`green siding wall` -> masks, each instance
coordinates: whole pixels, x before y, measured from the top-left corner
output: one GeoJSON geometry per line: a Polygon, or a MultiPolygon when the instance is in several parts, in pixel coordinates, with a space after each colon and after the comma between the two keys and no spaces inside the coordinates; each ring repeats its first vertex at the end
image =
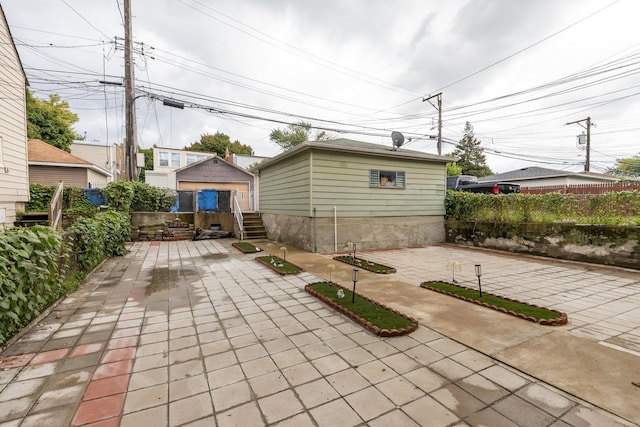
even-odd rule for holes
{"type": "Polygon", "coordinates": [[[335,205],[338,217],[440,216],[445,214],[444,204],[446,168],[444,163],[402,159],[387,158],[376,156],[327,152],[314,150],[304,152],[299,155],[261,170],[259,181],[260,211],[264,213],[311,217],[333,217],[335,205]],[[369,173],[371,169],[391,171],[405,171],[406,183],[404,189],[388,188],[369,188],[369,173]]]}
{"type": "Polygon", "coordinates": [[[288,159],[278,163],[273,167],[267,168],[260,171],[259,184],[259,210],[264,213],[274,213],[297,216],[310,216],[310,159],[308,153],[303,155],[288,159]]]}
{"type": "Polygon", "coordinates": [[[337,214],[341,217],[372,217],[444,215],[445,180],[446,170],[444,163],[429,162],[338,153],[320,152],[313,152],[312,175],[313,205],[316,209],[316,217],[324,217],[333,216],[333,207],[337,207],[337,214]],[[371,169],[394,171],[404,171],[406,176],[406,184],[404,189],[388,188],[369,188],[369,173],[371,169]]]}

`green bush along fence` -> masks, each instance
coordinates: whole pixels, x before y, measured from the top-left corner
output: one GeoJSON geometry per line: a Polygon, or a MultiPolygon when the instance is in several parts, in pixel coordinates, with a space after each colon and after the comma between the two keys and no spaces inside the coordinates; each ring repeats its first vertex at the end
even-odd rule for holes
{"type": "Polygon", "coordinates": [[[506,194],[500,195],[473,193],[448,190],[446,196],[445,201],[447,217],[460,220],[472,219],[490,221],[548,223],[568,221],[583,224],[623,225],[640,225],[640,190],[624,191],[601,194],[586,194],[582,195],[553,193],[541,194],[506,194]]]}
{"type": "MultiPolygon", "coordinates": [[[[63,211],[72,213],[75,212],[93,212],[97,211],[97,206],[93,206],[89,201],[83,189],[79,187],[64,187],[63,192],[63,211]]],[[[26,203],[25,208],[27,212],[47,212],[49,203],[51,201],[57,186],[53,185],[30,184],[30,201],[26,203]]]]}
{"type": "MultiPolygon", "coordinates": [[[[125,212],[133,211],[148,212],[169,212],[171,208],[176,202],[176,194],[173,190],[152,186],[146,183],[138,181],[120,181],[109,183],[106,188],[97,190],[105,195],[110,209],[125,212]]],[[[98,206],[92,205],[83,189],[79,187],[64,187],[63,196],[63,212],[68,213],[92,213],[97,212],[98,206]]],[[[26,212],[47,212],[49,203],[56,189],[56,185],[30,184],[30,201],[25,205],[26,212]]]]}
{"type": "Polygon", "coordinates": [[[71,290],[96,266],[107,257],[122,255],[126,252],[125,243],[130,237],[129,217],[122,213],[108,211],[96,214],[93,218],[80,218],[62,235],[50,227],[40,226],[10,229],[0,233],[0,347],[8,340],[52,304],[71,290]]]}

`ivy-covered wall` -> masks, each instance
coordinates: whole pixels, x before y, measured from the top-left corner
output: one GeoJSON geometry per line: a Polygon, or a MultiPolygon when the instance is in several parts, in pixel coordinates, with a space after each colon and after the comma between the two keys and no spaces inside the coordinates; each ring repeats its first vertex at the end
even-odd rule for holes
{"type": "Polygon", "coordinates": [[[640,226],[583,225],[572,222],[552,223],[554,224],[447,219],[446,224],[446,242],[455,244],[501,250],[517,253],[552,257],[554,258],[640,269],[640,226]]]}

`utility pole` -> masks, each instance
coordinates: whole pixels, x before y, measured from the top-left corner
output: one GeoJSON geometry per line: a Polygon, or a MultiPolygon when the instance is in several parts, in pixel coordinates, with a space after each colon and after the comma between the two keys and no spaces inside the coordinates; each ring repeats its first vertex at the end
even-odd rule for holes
{"type": "Polygon", "coordinates": [[[590,116],[585,119],[579,120],[571,122],[566,123],[565,125],[575,124],[579,124],[581,127],[586,128],[586,156],[584,168],[585,173],[590,171],[590,129],[592,125],[590,116]],[[585,122],[585,125],[584,125],[580,122],[585,122]]]}
{"type": "Polygon", "coordinates": [[[124,18],[125,36],[124,45],[125,67],[125,120],[126,126],[125,152],[126,174],[129,181],[137,180],[137,152],[136,129],[135,106],[135,89],[134,66],[132,52],[132,33],[131,10],[131,0],[124,0],[124,18]]]}
{"type": "Polygon", "coordinates": [[[422,99],[423,102],[427,101],[438,110],[438,138],[437,147],[438,155],[442,155],[442,92],[439,93],[422,99]],[[430,100],[435,97],[437,97],[437,106],[433,104],[430,100]]]}

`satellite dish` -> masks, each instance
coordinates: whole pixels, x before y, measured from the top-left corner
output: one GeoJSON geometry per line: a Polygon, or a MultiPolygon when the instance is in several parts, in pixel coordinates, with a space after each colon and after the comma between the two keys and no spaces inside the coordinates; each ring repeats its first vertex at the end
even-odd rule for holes
{"type": "Polygon", "coordinates": [[[394,130],[391,134],[391,138],[393,142],[393,150],[395,150],[401,146],[404,142],[404,136],[401,132],[395,131],[394,130]]]}

